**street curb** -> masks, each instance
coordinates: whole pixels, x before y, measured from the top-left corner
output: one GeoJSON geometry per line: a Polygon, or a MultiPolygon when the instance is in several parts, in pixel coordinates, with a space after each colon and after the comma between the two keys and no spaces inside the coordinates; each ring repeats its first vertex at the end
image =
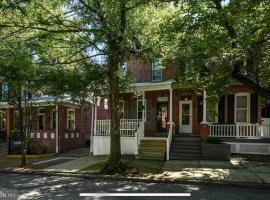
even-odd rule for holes
{"type": "Polygon", "coordinates": [[[93,174],[89,173],[73,172],[58,172],[60,171],[49,172],[37,170],[19,171],[12,170],[6,169],[0,169],[0,173],[13,174],[26,174],[30,175],[53,176],[72,177],[76,178],[93,179],[121,181],[141,182],[146,183],[159,183],[182,184],[186,184],[212,186],[221,186],[219,185],[228,186],[232,186],[249,188],[266,189],[270,189],[270,184],[268,183],[247,182],[243,182],[223,181],[215,180],[189,179],[191,180],[183,179],[178,179],[172,180],[159,178],[157,179],[150,178],[136,177],[129,177],[118,175],[109,175],[93,174]]]}

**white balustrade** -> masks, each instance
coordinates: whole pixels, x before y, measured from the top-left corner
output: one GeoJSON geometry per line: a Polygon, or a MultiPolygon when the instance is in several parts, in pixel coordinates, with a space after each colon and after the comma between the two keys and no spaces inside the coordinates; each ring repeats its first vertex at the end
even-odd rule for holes
{"type": "Polygon", "coordinates": [[[270,125],[252,124],[240,123],[236,123],[238,124],[209,124],[209,136],[212,137],[226,137],[245,138],[270,138],[270,125]]]}
{"type": "MultiPolygon", "coordinates": [[[[139,127],[142,120],[140,119],[121,119],[120,122],[120,132],[121,136],[129,136],[134,137],[136,132],[139,127]]],[[[99,136],[109,136],[111,132],[111,129],[110,120],[96,120],[96,135],[99,136]]]]}

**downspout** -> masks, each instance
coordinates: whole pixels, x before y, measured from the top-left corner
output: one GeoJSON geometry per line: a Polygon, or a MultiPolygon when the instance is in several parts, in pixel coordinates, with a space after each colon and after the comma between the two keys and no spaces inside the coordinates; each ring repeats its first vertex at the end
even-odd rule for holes
{"type": "Polygon", "coordinates": [[[56,105],[56,137],[55,135],[56,143],[56,153],[59,153],[59,107],[60,106],[56,105]]]}

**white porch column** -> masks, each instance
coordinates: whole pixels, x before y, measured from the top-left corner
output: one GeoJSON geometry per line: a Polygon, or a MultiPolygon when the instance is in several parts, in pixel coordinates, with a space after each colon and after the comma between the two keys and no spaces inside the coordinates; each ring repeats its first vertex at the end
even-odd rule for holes
{"type": "Polygon", "coordinates": [[[93,140],[94,126],[94,106],[95,108],[94,104],[91,104],[91,131],[90,135],[91,133],[90,138],[90,154],[94,153],[93,152],[93,140]]]}
{"type": "Polygon", "coordinates": [[[207,124],[206,111],[207,107],[206,109],[207,104],[206,106],[207,102],[206,100],[207,98],[206,90],[204,90],[203,93],[203,119],[201,123],[202,124],[207,124]]]}
{"type": "Polygon", "coordinates": [[[172,112],[173,104],[173,89],[169,89],[170,91],[170,105],[169,110],[170,108],[169,118],[169,122],[172,126],[173,122],[173,116],[172,118],[173,114],[172,112]]]}
{"type": "Polygon", "coordinates": [[[95,118],[94,125],[94,135],[96,135],[96,129],[97,127],[96,126],[97,122],[96,124],[97,116],[97,105],[95,105],[95,112],[94,110],[95,114],[94,112],[95,117],[93,118],[95,118]]]}

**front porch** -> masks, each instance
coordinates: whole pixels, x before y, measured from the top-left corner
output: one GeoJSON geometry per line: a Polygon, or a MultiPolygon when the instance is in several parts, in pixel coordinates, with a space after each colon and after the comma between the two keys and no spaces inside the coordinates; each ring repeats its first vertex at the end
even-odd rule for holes
{"type": "MultiPolygon", "coordinates": [[[[168,161],[170,158],[170,154],[176,152],[182,156],[188,152],[188,155],[195,154],[196,149],[196,159],[200,154],[200,148],[197,143],[206,142],[208,137],[212,137],[219,138],[220,142],[231,144],[231,153],[250,154],[270,154],[270,123],[262,123],[260,99],[258,95],[243,87],[238,87],[238,89],[232,89],[231,93],[221,96],[215,110],[215,115],[209,115],[211,109],[207,107],[207,95],[206,91],[195,94],[186,89],[175,88],[172,86],[173,82],[167,81],[160,83],[142,83],[136,84],[135,89],[130,90],[125,93],[121,94],[121,110],[120,110],[122,118],[120,123],[121,145],[122,154],[139,154],[142,150],[141,146],[149,146],[149,148],[146,148],[148,152],[155,152],[156,150],[150,146],[155,146],[156,140],[160,140],[160,146],[164,146],[162,152],[168,161]],[[189,142],[195,139],[184,138],[186,137],[195,137],[199,138],[192,144],[185,144],[185,140],[189,142]],[[148,140],[144,145],[140,145],[142,140],[148,140]],[[150,144],[149,140],[153,140],[153,144],[150,144]],[[241,139],[245,139],[244,145],[241,139]],[[165,145],[161,144],[165,141],[165,145]]],[[[92,151],[95,155],[109,154],[110,144],[110,120],[96,120],[94,128],[92,151]]]]}

